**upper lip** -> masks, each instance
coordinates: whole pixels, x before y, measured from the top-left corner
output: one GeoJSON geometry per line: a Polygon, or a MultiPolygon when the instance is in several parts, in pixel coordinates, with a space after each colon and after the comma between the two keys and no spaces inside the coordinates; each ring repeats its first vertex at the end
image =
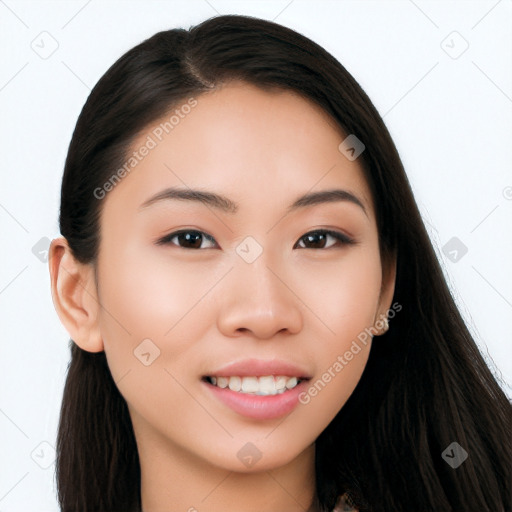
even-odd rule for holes
{"type": "Polygon", "coordinates": [[[258,359],[245,359],[230,363],[207,374],[207,376],[225,377],[236,376],[244,377],[245,376],[254,376],[258,377],[271,375],[278,376],[283,376],[298,377],[304,379],[310,379],[311,377],[307,370],[299,365],[288,361],[277,359],[268,360],[258,359]]]}

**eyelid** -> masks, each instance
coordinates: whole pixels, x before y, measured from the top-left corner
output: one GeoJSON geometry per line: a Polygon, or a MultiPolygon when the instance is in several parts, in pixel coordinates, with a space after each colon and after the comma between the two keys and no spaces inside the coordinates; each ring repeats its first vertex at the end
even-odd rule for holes
{"type": "MultiPolygon", "coordinates": [[[[316,228],[301,235],[295,244],[294,248],[302,239],[308,235],[313,235],[318,233],[332,236],[334,238],[343,245],[354,245],[358,243],[354,238],[343,232],[327,228],[316,228]]],[[[201,230],[193,228],[184,228],[170,233],[161,238],[156,241],[156,245],[164,245],[169,244],[184,249],[176,244],[172,244],[170,240],[183,233],[187,233],[192,232],[200,234],[209,241],[214,243],[218,248],[218,244],[213,236],[201,230]]],[[[203,251],[207,249],[212,249],[212,246],[204,249],[185,249],[191,251],[203,251]]],[[[332,248],[332,246],[327,248],[313,249],[311,250],[328,250],[332,248]]],[[[311,249],[306,247],[301,249],[311,249]]]]}
{"type": "Polygon", "coordinates": [[[317,228],[303,234],[299,239],[299,241],[307,235],[319,233],[330,235],[335,238],[340,242],[347,245],[351,245],[356,243],[356,240],[347,234],[340,231],[335,230],[326,228],[317,228]]]}
{"type": "MultiPolygon", "coordinates": [[[[209,235],[208,233],[198,229],[192,228],[184,228],[186,229],[181,229],[170,233],[157,240],[155,243],[157,245],[163,245],[167,244],[176,245],[176,247],[181,248],[175,244],[170,244],[170,240],[179,234],[192,232],[201,234],[208,240],[214,243],[218,246],[218,244],[212,235],[209,235]]],[[[204,248],[200,250],[205,250],[204,248]]]]}

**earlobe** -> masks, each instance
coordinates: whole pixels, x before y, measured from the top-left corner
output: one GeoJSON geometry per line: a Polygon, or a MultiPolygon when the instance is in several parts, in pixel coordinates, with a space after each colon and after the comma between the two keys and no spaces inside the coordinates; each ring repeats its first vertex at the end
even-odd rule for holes
{"type": "Polygon", "coordinates": [[[396,278],[396,257],[393,257],[392,261],[385,266],[378,309],[374,324],[377,333],[374,335],[379,336],[385,334],[389,329],[388,311],[390,310],[394,294],[396,278]]]}
{"type": "Polygon", "coordinates": [[[82,349],[91,352],[99,352],[104,350],[103,342],[99,327],[99,313],[100,305],[98,300],[93,266],[80,263],[74,257],[65,238],[59,237],[51,241],[48,259],[53,303],[61,322],[68,332],[72,340],[82,349]]]}

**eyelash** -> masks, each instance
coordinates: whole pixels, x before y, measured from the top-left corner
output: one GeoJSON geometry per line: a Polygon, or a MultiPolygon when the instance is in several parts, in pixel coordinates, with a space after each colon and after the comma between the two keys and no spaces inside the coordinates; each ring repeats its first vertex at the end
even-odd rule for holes
{"type": "MultiPolygon", "coordinates": [[[[182,230],[171,233],[158,240],[155,244],[160,245],[172,245],[185,250],[206,250],[204,249],[197,249],[185,248],[171,242],[171,240],[181,234],[191,233],[200,234],[207,240],[211,242],[216,243],[214,238],[206,233],[196,230],[189,229],[187,230],[182,230]]],[[[336,239],[342,245],[352,245],[356,243],[355,240],[340,232],[324,229],[317,230],[314,230],[305,234],[299,238],[299,242],[306,237],[310,235],[322,234],[329,235],[336,239]]],[[[329,247],[316,249],[317,250],[329,250],[336,247],[336,245],[329,247]]],[[[301,249],[310,249],[316,250],[314,248],[302,247],[301,249]]],[[[206,249],[212,249],[211,247],[206,249]]]]}

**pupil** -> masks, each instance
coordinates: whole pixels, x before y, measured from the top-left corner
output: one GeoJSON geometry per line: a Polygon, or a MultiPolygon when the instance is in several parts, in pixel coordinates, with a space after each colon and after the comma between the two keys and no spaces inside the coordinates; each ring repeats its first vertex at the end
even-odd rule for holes
{"type": "Polygon", "coordinates": [[[187,232],[188,233],[182,233],[180,236],[185,239],[186,242],[194,247],[200,247],[201,245],[201,236],[200,234],[195,232],[191,233],[187,232]]]}
{"type": "MultiPolygon", "coordinates": [[[[316,233],[308,235],[307,234],[307,238],[309,242],[313,241],[314,244],[315,242],[315,238],[324,237],[325,237],[325,234],[321,233],[316,233]]],[[[322,248],[322,245],[323,247],[322,242],[326,240],[323,240],[319,242],[317,239],[316,244],[318,245],[319,243],[322,248]]]]}
{"type": "MultiPolygon", "coordinates": [[[[184,239],[186,243],[190,245],[195,248],[199,248],[201,245],[202,235],[197,232],[186,232],[178,235],[180,242],[184,239]]],[[[322,248],[325,241],[325,233],[315,233],[304,236],[307,241],[306,243],[310,243],[317,247],[322,248]]]]}

